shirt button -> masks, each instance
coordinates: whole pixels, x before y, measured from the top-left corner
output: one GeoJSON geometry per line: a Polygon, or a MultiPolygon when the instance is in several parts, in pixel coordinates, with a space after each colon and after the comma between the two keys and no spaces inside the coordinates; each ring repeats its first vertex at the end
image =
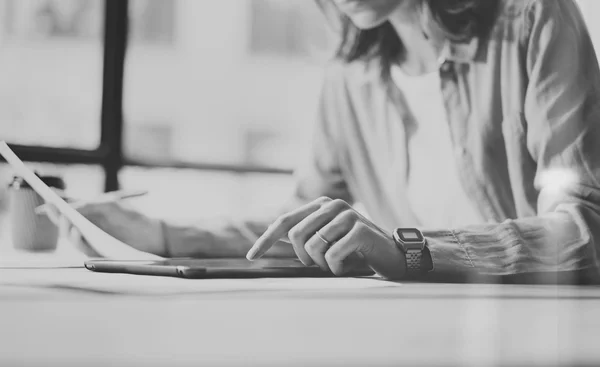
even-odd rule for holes
{"type": "Polygon", "coordinates": [[[441,72],[445,74],[449,73],[451,71],[451,67],[452,67],[451,63],[447,61],[446,61],[441,65],[440,70],[441,72]]]}

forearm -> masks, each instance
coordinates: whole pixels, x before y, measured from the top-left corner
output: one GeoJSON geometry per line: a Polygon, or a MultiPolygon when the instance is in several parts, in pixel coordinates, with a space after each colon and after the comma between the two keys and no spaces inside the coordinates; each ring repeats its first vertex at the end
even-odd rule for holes
{"type": "Polygon", "coordinates": [[[474,226],[457,230],[425,232],[434,267],[433,274],[460,273],[474,277],[487,276],[508,276],[530,274],[548,274],[596,271],[596,252],[594,248],[594,238],[589,230],[589,222],[600,218],[588,216],[594,212],[573,206],[572,210],[556,212],[537,217],[509,221],[499,224],[474,226]]]}
{"type": "MultiPolygon", "coordinates": [[[[163,234],[165,246],[165,256],[177,258],[183,257],[212,258],[227,257],[234,258],[244,257],[256,240],[267,228],[270,222],[266,221],[223,221],[219,223],[208,223],[198,227],[190,226],[179,226],[163,222],[163,234]]],[[[268,252],[267,257],[282,258],[293,258],[295,254],[291,245],[280,241],[268,252]]]]}

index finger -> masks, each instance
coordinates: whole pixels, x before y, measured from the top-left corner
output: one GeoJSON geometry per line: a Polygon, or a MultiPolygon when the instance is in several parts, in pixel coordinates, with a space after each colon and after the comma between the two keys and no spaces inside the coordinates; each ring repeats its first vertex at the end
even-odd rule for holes
{"type": "Polygon", "coordinates": [[[248,260],[253,260],[262,257],[277,241],[286,236],[289,231],[309,215],[317,210],[321,207],[320,201],[314,201],[297,209],[279,217],[259,238],[248,252],[246,256],[248,260]]]}

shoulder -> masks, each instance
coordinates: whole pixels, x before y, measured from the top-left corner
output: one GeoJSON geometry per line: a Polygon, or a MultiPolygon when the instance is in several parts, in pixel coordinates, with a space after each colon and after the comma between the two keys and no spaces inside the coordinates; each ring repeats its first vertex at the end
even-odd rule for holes
{"type": "Polygon", "coordinates": [[[546,29],[547,36],[558,35],[559,32],[573,32],[580,33],[586,29],[586,24],[578,4],[575,0],[531,0],[521,1],[521,5],[514,5],[519,0],[506,0],[512,4],[515,9],[520,9],[519,16],[522,23],[522,36],[527,40],[533,36],[537,29],[546,29]]]}
{"type": "Polygon", "coordinates": [[[500,0],[496,23],[490,35],[490,41],[509,42],[522,45],[527,49],[531,43],[542,42],[547,42],[561,37],[561,32],[574,33],[579,37],[588,31],[579,7],[575,0],[500,0]]]}
{"type": "Polygon", "coordinates": [[[537,25],[549,23],[559,23],[563,25],[578,28],[585,28],[585,22],[578,4],[577,4],[575,0],[529,0],[526,12],[526,28],[531,29],[537,25]]]}
{"type": "Polygon", "coordinates": [[[543,24],[550,22],[563,22],[572,24],[573,26],[584,27],[585,25],[580,9],[575,0],[500,0],[497,16],[496,27],[496,32],[505,30],[508,28],[525,33],[530,32],[536,25],[543,24]]]}
{"type": "Polygon", "coordinates": [[[576,0],[500,0],[500,3],[498,12],[500,17],[516,19],[524,17],[527,18],[532,17],[535,19],[536,17],[553,16],[571,16],[580,13],[579,7],[576,0]]]}

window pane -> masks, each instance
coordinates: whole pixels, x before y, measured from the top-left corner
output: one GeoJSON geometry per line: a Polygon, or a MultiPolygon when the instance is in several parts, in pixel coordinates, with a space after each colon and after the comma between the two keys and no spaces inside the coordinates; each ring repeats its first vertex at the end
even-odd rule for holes
{"type": "Polygon", "coordinates": [[[0,139],[20,144],[93,149],[99,145],[100,124],[99,120],[102,82],[102,40],[103,0],[0,0],[0,119],[0,139]]]}
{"type": "MultiPolygon", "coordinates": [[[[97,166],[79,165],[59,165],[35,163],[26,163],[28,167],[35,170],[41,175],[49,175],[62,177],[66,185],[66,191],[68,195],[74,198],[89,199],[103,192],[104,178],[104,172],[102,168],[97,166]]],[[[3,247],[10,246],[10,227],[8,221],[8,202],[9,198],[7,188],[13,177],[14,171],[6,164],[0,164],[0,253],[8,249],[3,247]]]]}
{"type": "Polygon", "coordinates": [[[130,204],[149,215],[180,223],[201,223],[202,219],[210,220],[220,217],[228,218],[234,216],[251,216],[273,212],[290,198],[293,186],[292,176],[280,175],[252,174],[242,174],[174,169],[151,169],[128,167],[123,169],[120,175],[120,180],[124,189],[149,190],[149,196],[132,200],[130,204]]]}
{"type": "Polygon", "coordinates": [[[321,52],[328,35],[324,18],[313,1],[299,0],[226,0],[205,1],[183,0],[131,0],[130,12],[132,35],[126,68],[125,92],[126,154],[131,158],[146,160],[265,165],[292,169],[305,151],[315,113],[325,53],[321,52]]]}

